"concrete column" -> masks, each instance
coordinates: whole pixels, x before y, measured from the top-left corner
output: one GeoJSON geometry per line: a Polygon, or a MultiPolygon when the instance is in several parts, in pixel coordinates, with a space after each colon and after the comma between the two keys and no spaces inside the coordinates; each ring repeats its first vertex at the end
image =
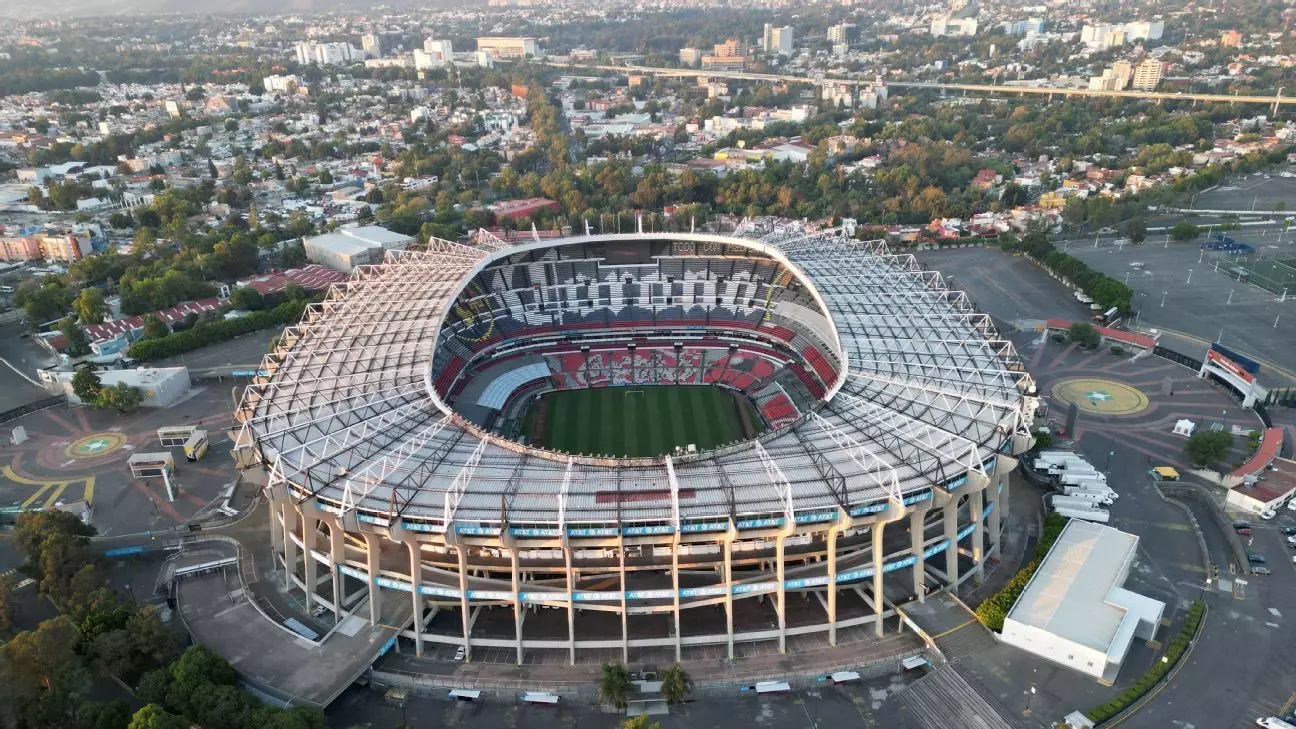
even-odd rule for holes
{"type": "Polygon", "coordinates": [[[519,557],[515,542],[509,547],[511,568],[511,583],[513,594],[513,603],[515,623],[516,662],[519,666],[523,664],[523,616],[520,592],[519,557]]]}
{"type": "Polygon", "coordinates": [[[618,556],[620,595],[620,611],[622,635],[623,664],[628,664],[628,614],[626,592],[626,581],[625,553],[624,538],[618,538],[618,556]]]}
{"type": "Polygon", "coordinates": [[[304,569],[305,599],[305,610],[309,615],[315,601],[315,592],[317,573],[317,563],[313,552],[316,548],[318,524],[318,519],[312,516],[313,509],[303,508],[301,519],[304,569]]]}
{"type": "Polygon", "coordinates": [[[463,639],[463,645],[465,653],[465,662],[471,662],[470,619],[467,579],[467,546],[455,543],[458,561],[458,568],[463,639]]]}
{"type": "Polygon", "coordinates": [[[914,557],[913,576],[913,589],[920,603],[925,602],[925,559],[923,554],[925,546],[925,520],[927,509],[911,511],[910,516],[911,550],[914,557]]]}
{"type": "Polygon", "coordinates": [[[737,531],[731,520],[729,529],[722,546],[724,553],[723,583],[724,587],[724,603],[726,616],[727,658],[732,661],[734,657],[734,626],[732,548],[737,535],[737,531]]]}
{"type": "Polygon", "coordinates": [[[284,549],[283,516],[285,506],[288,500],[272,495],[269,499],[271,544],[273,553],[283,553],[284,549]]]}
{"type": "Polygon", "coordinates": [[[408,552],[411,587],[416,656],[422,657],[424,652],[422,632],[423,624],[423,596],[420,590],[421,582],[421,556],[420,543],[413,534],[405,534],[404,543],[408,552]]]}
{"type": "Polygon", "coordinates": [[[292,537],[297,527],[297,514],[296,507],[290,503],[286,503],[283,509],[284,581],[285,589],[292,589],[293,585],[291,577],[295,572],[297,560],[297,546],[292,537]]]}
{"type": "Polygon", "coordinates": [[[380,618],[379,590],[375,581],[380,572],[380,538],[375,534],[368,532],[362,532],[366,544],[369,600],[371,625],[378,626],[380,618]]]}
{"type": "Polygon", "coordinates": [[[989,516],[989,536],[992,547],[997,549],[1000,545],[1002,532],[1003,507],[1004,503],[999,489],[1007,479],[1006,475],[1001,474],[996,477],[993,487],[991,504],[993,507],[989,516]]]}
{"type": "Polygon", "coordinates": [[[676,531],[672,543],[672,571],[674,632],[675,636],[674,645],[676,662],[680,662],[682,657],[681,617],[680,600],[679,562],[678,558],[680,547],[679,533],[676,531]]]}
{"type": "Polygon", "coordinates": [[[334,606],[334,625],[341,623],[344,610],[345,591],[343,585],[344,576],[341,571],[341,567],[345,560],[345,535],[337,518],[324,517],[324,521],[328,525],[329,533],[330,557],[332,561],[332,587],[334,606]]]}
{"type": "Polygon", "coordinates": [[[576,651],[574,628],[574,579],[572,567],[572,549],[566,542],[566,537],[564,537],[563,551],[566,570],[567,610],[569,641],[569,660],[571,665],[575,665],[576,651]]]}
{"type": "Polygon", "coordinates": [[[838,537],[841,532],[850,528],[852,524],[852,518],[843,510],[839,510],[838,521],[828,529],[826,540],[827,563],[826,567],[827,587],[827,607],[829,626],[829,644],[836,647],[837,597],[836,579],[837,575],[837,553],[836,546],[838,537]]]}
{"type": "Polygon", "coordinates": [[[872,525],[871,532],[872,566],[873,570],[872,581],[872,587],[875,617],[875,633],[878,637],[882,637],[884,632],[883,619],[883,614],[885,607],[885,599],[883,583],[884,549],[884,544],[883,540],[886,522],[879,519],[879,521],[872,525]]]}
{"type": "Polygon", "coordinates": [[[957,589],[959,569],[958,565],[957,516],[957,506],[958,500],[955,495],[951,494],[949,500],[943,505],[943,525],[944,537],[949,543],[945,553],[946,559],[945,573],[952,592],[957,593],[957,589]]]}
{"type": "Polygon", "coordinates": [[[975,566],[974,571],[978,583],[984,579],[984,561],[985,557],[984,548],[985,541],[984,516],[983,511],[985,500],[985,490],[978,489],[970,493],[969,502],[969,512],[973,520],[974,527],[971,537],[971,551],[975,566]]]}
{"type": "Polygon", "coordinates": [[[776,604],[779,632],[778,647],[780,654],[786,653],[786,616],[785,612],[786,604],[785,573],[785,541],[789,531],[787,528],[776,537],[776,577],[777,583],[776,604]]]}

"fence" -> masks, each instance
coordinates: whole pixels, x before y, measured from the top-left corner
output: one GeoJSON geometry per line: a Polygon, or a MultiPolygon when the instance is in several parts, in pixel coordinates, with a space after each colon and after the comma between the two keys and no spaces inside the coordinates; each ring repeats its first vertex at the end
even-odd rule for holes
{"type": "Polygon", "coordinates": [[[1153,350],[1154,355],[1187,367],[1199,372],[1203,364],[1202,360],[1192,358],[1161,346],[1157,345],[1153,350]]]}
{"type": "Polygon", "coordinates": [[[0,423],[4,423],[19,418],[28,414],[66,403],[66,398],[62,396],[51,396],[37,401],[20,406],[4,412],[0,413],[0,423]]]}

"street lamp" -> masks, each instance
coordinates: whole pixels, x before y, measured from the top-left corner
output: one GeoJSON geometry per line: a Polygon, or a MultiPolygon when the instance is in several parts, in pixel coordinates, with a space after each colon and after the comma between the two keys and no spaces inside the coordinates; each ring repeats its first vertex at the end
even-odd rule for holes
{"type": "Polygon", "coordinates": [[[1164,309],[1165,302],[1168,295],[1168,291],[1164,291],[1166,292],[1163,292],[1163,298],[1162,298],[1160,306],[1164,309]]]}
{"type": "Polygon", "coordinates": [[[1191,282],[1192,275],[1193,271],[1193,269],[1189,268],[1188,271],[1188,277],[1186,283],[1186,284],[1190,284],[1191,282]]]}

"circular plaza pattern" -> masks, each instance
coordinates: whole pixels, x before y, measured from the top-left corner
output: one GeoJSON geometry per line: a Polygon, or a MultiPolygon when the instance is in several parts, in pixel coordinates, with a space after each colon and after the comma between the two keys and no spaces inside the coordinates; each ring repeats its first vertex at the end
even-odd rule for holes
{"type": "Polygon", "coordinates": [[[99,458],[120,448],[127,443],[127,437],[121,433],[109,432],[99,432],[90,434],[74,441],[65,448],[65,454],[68,458],[77,459],[84,459],[99,458]]]}
{"type": "Polygon", "coordinates": [[[1081,412],[1112,416],[1134,415],[1148,409],[1149,399],[1143,392],[1132,386],[1109,379],[1080,377],[1061,380],[1052,387],[1051,392],[1053,397],[1057,402],[1069,405],[1075,403],[1081,412]]]}

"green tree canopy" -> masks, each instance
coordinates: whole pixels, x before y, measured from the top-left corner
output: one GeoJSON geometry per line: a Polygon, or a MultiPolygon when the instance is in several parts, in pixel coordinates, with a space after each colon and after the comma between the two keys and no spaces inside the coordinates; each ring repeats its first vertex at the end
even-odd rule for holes
{"type": "Polygon", "coordinates": [[[1233,437],[1230,432],[1223,430],[1216,431],[1208,430],[1195,432],[1184,444],[1184,453],[1192,464],[1198,466],[1209,466],[1225,459],[1231,446],[1233,437]]]}
{"type": "Polygon", "coordinates": [[[84,367],[76,372],[72,379],[72,386],[73,394],[84,403],[91,404],[97,402],[102,390],[102,382],[97,373],[90,367],[84,367]]]}

